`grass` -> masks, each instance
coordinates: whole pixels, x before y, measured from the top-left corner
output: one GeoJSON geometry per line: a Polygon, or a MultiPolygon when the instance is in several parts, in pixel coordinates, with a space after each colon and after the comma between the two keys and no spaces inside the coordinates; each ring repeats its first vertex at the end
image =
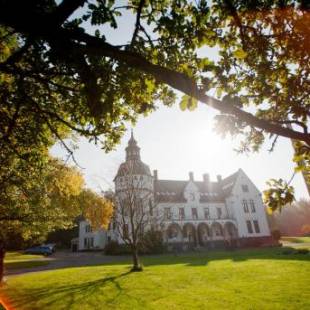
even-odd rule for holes
{"type": "Polygon", "coordinates": [[[310,243],[310,237],[283,237],[282,236],[281,241],[295,243],[310,243]]]}
{"type": "Polygon", "coordinates": [[[7,252],[5,257],[4,264],[6,270],[30,268],[47,265],[49,263],[48,261],[44,261],[44,256],[40,255],[27,255],[20,252],[7,252]]]}
{"type": "Polygon", "coordinates": [[[233,252],[219,252],[187,254],[178,256],[166,255],[155,257],[142,257],[145,268],[143,272],[135,273],[129,273],[130,262],[87,267],[69,268],[22,275],[9,278],[3,289],[2,297],[9,301],[14,309],[73,309],[184,309],[310,309],[310,293],[309,289],[310,267],[310,254],[283,254],[284,249],[280,248],[271,249],[241,250],[233,252]]]}

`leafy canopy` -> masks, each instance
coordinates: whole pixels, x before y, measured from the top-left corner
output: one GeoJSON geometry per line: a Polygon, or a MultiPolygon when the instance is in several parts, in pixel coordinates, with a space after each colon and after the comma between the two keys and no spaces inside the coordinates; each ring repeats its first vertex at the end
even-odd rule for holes
{"type": "Polygon", "coordinates": [[[276,144],[278,135],[296,140],[294,160],[309,182],[309,154],[310,150],[309,119],[310,24],[309,5],[304,1],[248,1],[234,0],[204,1],[168,0],[162,1],[136,0],[126,1],[121,5],[116,1],[63,0],[59,3],[52,0],[39,0],[23,1],[12,0],[0,2],[0,24],[2,28],[0,51],[3,55],[0,64],[1,83],[0,87],[1,113],[5,116],[1,122],[1,131],[10,150],[15,141],[10,137],[18,134],[28,140],[35,131],[40,137],[35,149],[50,137],[62,139],[61,132],[69,129],[96,141],[102,137],[103,147],[109,151],[121,138],[127,121],[134,123],[139,115],[146,115],[155,110],[159,102],[169,106],[176,101],[175,89],[185,94],[180,103],[181,109],[195,109],[198,101],[218,110],[217,127],[222,134],[240,135],[244,138],[240,148],[241,152],[258,151],[267,137],[272,139],[271,151],[276,144]],[[134,20],[132,28],[125,24],[128,39],[120,45],[113,45],[110,34],[115,29],[124,27],[122,21],[129,17],[134,20]],[[215,62],[208,58],[208,48],[215,48],[219,56],[215,62]],[[31,131],[23,118],[23,114],[31,118],[31,131]]]}

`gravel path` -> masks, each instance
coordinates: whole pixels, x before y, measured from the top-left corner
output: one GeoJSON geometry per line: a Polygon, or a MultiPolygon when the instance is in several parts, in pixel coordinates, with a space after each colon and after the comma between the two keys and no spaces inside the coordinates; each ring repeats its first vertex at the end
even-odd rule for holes
{"type": "Polygon", "coordinates": [[[99,265],[114,262],[124,262],[130,260],[130,256],[106,256],[101,252],[74,252],[76,253],[68,252],[57,252],[50,257],[39,259],[44,261],[48,260],[50,264],[31,268],[18,269],[8,270],[5,272],[5,276],[10,276],[49,270],[59,269],[63,268],[72,267],[79,267],[86,266],[99,265]]]}

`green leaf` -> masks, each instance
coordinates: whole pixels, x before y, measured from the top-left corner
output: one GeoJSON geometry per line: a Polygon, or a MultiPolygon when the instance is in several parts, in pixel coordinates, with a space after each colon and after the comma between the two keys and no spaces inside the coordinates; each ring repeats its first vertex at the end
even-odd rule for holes
{"type": "Polygon", "coordinates": [[[191,96],[188,100],[188,109],[191,111],[195,110],[197,108],[198,104],[198,103],[197,99],[196,99],[192,97],[191,96]]]}
{"type": "Polygon", "coordinates": [[[243,59],[247,57],[248,53],[246,52],[241,48],[239,49],[238,49],[233,53],[235,57],[239,59],[243,59]]]}
{"type": "Polygon", "coordinates": [[[191,97],[187,95],[183,95],[180,104],[180,108],[183,112],[184,111],[187,109],[190,111],[192,111],[196,109],[198,105],[198,102],[196,98],[191,97]]]}
{"type": "Polygon", "coordinates": [[[188,102],[189,96],[187,95],[183,95],[180,102],[180,108],[183,112],[184,111],[186,110],[188,106],[188,102]]]}

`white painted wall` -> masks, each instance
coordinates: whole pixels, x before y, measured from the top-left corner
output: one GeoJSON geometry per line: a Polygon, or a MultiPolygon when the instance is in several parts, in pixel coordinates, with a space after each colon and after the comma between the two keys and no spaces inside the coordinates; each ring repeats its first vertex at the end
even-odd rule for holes
{"type": "Polygon", "coordinates": [[[79,237],[78,250],[86,250],[89,248],[85,247],[84,242],[85,238],[93,238],[94,242],[93,247],[89,249],[103,249],[105,246],[107,242],[107,232],[101,229],[96,231],[90,232],[86,232],[86,228],[89,223],[90,222],[85,221],[81,221],[79,224],[79,237]]]}
{"type": "Polygon", "coordinates": [[[226,201],[228,210],[233,210],[234,215],[238,225],[239,237],[253,237],[270,236],[270,230],[268,225],[265,206],[263,204],[261,194],[245,173],[240,169],[234,186],[232,191],[232,195],[226,201]],[[243,207],[242,202],[244,199],[247,200],[249,207],[249,213],[245,213],[243,207]],[[247,227],[246,223],[247,219],[251,221],[253,229],[253,233],[249,233],[247,227]],[[255,233],[254,227],[253,220],[257,220],[259,224],[260,233],[255,233]],[[253,199],[255,206],[255,212],[251,211],[249,200],[253,199]],[[242,185],[247,185],[249,190],[247,193],[242,190],[242,185]]]}
{"type": "MultiPolygon", "coordinates": [[[[196,228],[200,221],[205,221],[210,226],[215,220],[223,226],[228,218],[233,218],[232,222],[237,226],[239,237],[255,237],[270,236],[270,231],[267,220],[265,208],[262,201],[261,194],[245,173],[240,169],[235,183],[230,196],[226,199],[225,203],[221,202],[200,203],[200,193],[195,183],[190,180],[184,190],[184,198],[188,201],[182,203],[168,202],[156,204],[154,212],[162,217],[164,213],[164,208],[170,208],[172,216],[170,220],[164,222],[166,229],[170,223],[174,222],[179,223],[181,227],[186,223],[193,223],[196,228]],[[243,199],[248,200],[249,209],[249,213],[245,213],[242,204],[243,199]],[[247,219],[252,222],[253,233],[249,233],[246,224],[247,219]],[[179,208],[184,208],[185,218],[180,221],[179,214],[179,208]],[[192,212],[192,208],[197,208],[198,219],[193,220],[192,212]],[[255,232],[253,221],[258,220],[260,233],[255,232]],[[255,212],[251,211],[249,200],[253,199],[255,206],[255,212]],[[209,220],[205,219],[205,215],[204,208],[209,207],[209,220]],[[221,208],[223,214],[219,220],[216,208],[221,208]],[[242,191],[242,185],[248,185],[248,192],[242,191]]],[[[94,237],[94,247],[103,248],[107,242],[108,236],[113,240],[123,243],[122,239],[118,235],[116,231],[109,230],[108,232],[102,231],[92,232],[86,233],[85,228],[88,223],[82,220],[79,227],[79,250],[84,250],[84,238],[94,237]]],[[[143,176],[143,183],[145,189],[153,191],[153,178],[149,176],[143,176]]],[[[118,178],[115,181],[116,192],[125,189],[126,180],[118,178]]],[[[145,194],[143,190],[140,195],[145,198],[145,194]]],[[[140,176],[136,176],[141,186],[140,176]]]]}

